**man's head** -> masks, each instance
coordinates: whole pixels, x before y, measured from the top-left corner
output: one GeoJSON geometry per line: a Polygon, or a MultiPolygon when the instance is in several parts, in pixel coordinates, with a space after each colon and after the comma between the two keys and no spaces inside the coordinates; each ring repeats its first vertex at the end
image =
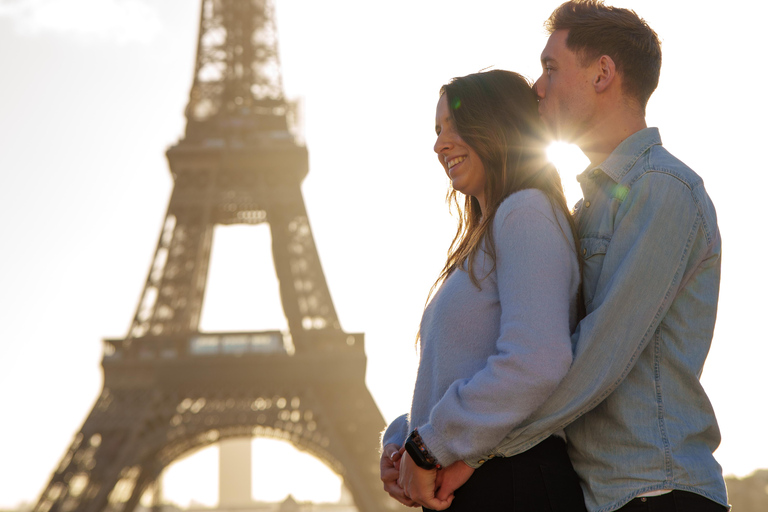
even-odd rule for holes
{"type": "Polygon", "coordinates": [[[543,73],[535,85],[542,102],[540,110],[544,120],[560,134],[567,137],[588,128],[593,115],[599,115],[604,106],[593,93],[608,92],[623,104],[643,118],[648,99],[658,85],[661,63],[661,49],[657,34],[632,10],[603,5],[602,0],[573,0],[560,5],[544,24],[551,37],[542,54],[543,73]]]}
{"type": "Polygon", "coordinates": [[[625,94],[635,100],[644,111],[648,100],[658,84],[661,65],[661,48],[657,34],[632,10],[604,5],[601,0],[577,0],[564,3],[556,9],[545,23],[545,27],[550,34],[557,30],[568,30],[566,46],[579,55],[582,65],[587,65],[602,55],[608,55],[613,59],[617,71],[622,77],[622,84],[625,94]]]}

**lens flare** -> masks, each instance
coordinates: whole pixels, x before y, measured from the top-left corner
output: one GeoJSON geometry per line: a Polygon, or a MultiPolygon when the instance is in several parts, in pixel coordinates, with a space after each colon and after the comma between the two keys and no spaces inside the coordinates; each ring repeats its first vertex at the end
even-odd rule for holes
{"type": "Polygon", "coordinates": [[[547,154],[548,158],[555,166],[560,174],[566,198],[569,204],[573,205],[583,196],[579,185],[575,177],[585,169],[589,162],[587,158],[576,145],[559,142],[554,142],[547,147],[547,154]]]}
{"type": "Polygon", "coordinates": [[[623,185],[618,184],[613,188],[612,193],[613,197],[621,201],[625,199],[628,193],[629,189],[628,187],[623,185]]]}

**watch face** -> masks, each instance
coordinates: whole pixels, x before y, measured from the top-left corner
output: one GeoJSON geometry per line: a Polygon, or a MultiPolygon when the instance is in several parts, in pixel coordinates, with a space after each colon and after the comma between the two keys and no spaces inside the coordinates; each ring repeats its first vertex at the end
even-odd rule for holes
{"type": "Polygon", "coordinates": [[[423,453],[416,444],[410,437],[405,444],[405,448],[408,453],[416,464],[418,466],[424,469],[434,469],[436,465],[428,461],[423,453]]]}

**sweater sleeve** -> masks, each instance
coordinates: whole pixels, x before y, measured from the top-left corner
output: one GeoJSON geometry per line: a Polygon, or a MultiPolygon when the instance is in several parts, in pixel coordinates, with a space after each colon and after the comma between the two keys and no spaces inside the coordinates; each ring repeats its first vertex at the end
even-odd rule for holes
{"type": "Polygon", "coordinates": [[[403,414],[395,419],[392,423],[391,422],[382,434],[381,441],[381,448],[391,443],[397,444],[399,446],[403,446],[408,435],[408,414],[403,414]]]}
{"type": "Polygon", "coordinates": [[[476,459],[492,452],[510,430],[531,415],[549,396],[567,372],[572,359],[569,319],[571,303],[578,286],[578,264],[572,242],[543,194],[537,193],[515,194],[502,204],[494,220],[494,233],[496,253],[496,277],[501,311],[499,333],[494,354],[489,357],[484,367],[470,378],[454,381],[443,396],[432,409],[427,424],[417,425],[422,439],[441,464],[448,465],[460,459],[476,459]],[[512,207],[505,208],[505,204],[519,194],[512,207]]]}

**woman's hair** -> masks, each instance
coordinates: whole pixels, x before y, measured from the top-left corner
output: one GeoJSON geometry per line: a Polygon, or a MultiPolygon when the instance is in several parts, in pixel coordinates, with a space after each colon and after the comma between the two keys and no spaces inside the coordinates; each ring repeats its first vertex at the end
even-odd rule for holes
{"type": "Polygon", "coordinates": [[[465,196],[463,209],[459,204],[458,192],[452,188],[448,191],[447,200],[458,212],[458,229],[449,249],[446,263],[432,290],[465,262],[472,282],[479,288],[479,280],[474,271],[473,263],[485,240],[484,250],[493,261],[489,273],[494,271],[496,266],[495,247],[492,228],[494,216],[501,202],[512,193],[525,189],[539,189],[546,195],[555,211],[560,210],[568,221],[578,250],[578,239],[574,223],[565,199],[559,174],[547,158],[546,149],[548,142],[544,126],[538,114],[538,101],[529,81],[517,73],[501,70],[492,70],[453,79],[440,90],[441,96],[446,94],[450,112],[458,133],[467,145],[477,153],[485,169],[485,184],[486,216],[482,216],[479,201],[471,196],[465,196]]]}

